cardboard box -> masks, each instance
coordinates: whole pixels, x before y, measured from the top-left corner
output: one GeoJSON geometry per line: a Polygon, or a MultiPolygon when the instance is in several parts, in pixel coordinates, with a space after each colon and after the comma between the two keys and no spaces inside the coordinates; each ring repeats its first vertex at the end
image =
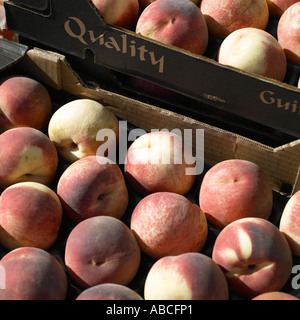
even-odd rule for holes
{"type": "MultiPolygon", "coordinates": [[[[269,176],[274,190],[274,208],[269,221],[278,224],[282,210],[287,200],[286,196],[300,189],[300,181],[299,177],[300,139],[289,144],[283,145],[275,149],[244,137],[209,125],[170,111],[110,92],[99,87],[92,87],[85,83],[69,64],[64,55],[38,48],[31,49],[26,46],[0,39],[0,58],[6,55],[7,59],[0,59],[0,73],[1,77],[12,74],[24,74],[42,82],[48,89],[52,97],[54,110],[60,107],[60,103],[65,103],[78,97],[94,99],[102,103],[122,119],[128,120],[131,124],[149,131],[154,128],[161,129],[166,128],[170,130],[175,128],[184,129],[204,129],[205,137],[205,150],[204,154],[207,165],[205,169],[216,163],[229,158],[240,158],[257,162],[269,176]],[[284,196],[278,192],[284,186],[289,186],[284,196]],[[67,94],[67,102],[63,95],[67,94]]],[[[144,281],[148,271],[155,261],[143,254],[138,274],[128,286],[143,296],[144,281]]],[[[63,220],[59,239],[49,251],[61,261],[63,255],[65,241],[73,225],[69,220],[63,220]]],[[[202,252],[210,257],[212,250],[212,244],[220,231],[209,224],[209,237],[202,252]]],[[[67,300],[74,300],[81,291],[83,290],[70,281],[68,288],[67,300]]],[[[130,194],[135,199],[130,201],[130,205],[127,212],[122,220],[128,225],[130,220],[130,215],[136,202],[140,200],[129,187],[130,194]]],[[[290,284],[295,275],[291,274],[291,279],[282,291],[299,296],[299,290],[293,289],[290,284]]],[[[188,196],[197,202],[198,192],[198,185],[203,177],[198,177],[196,185],[188,196]]],[[[229,297],[233,300],[245,298],[232,291],[229,297]]],[[[294,257],[294,265],[299,265],[299,259],[294,257]]],[[[57,180],[50,186],[55,190],[57,180]]],[[[4,255],[6,251],[0,250],[0,256],[4,255]]]]}
{"type": "Polygon", "coordinates": [[[19,56],[15,55],[16,60],[12,65],[16,64],[16,72],[24,72],[58,91],[63,91],[78,97],[94,99],[105,105],[119,117],[147,131],[164,128],[171,130],[177,128],[181,130],[192,129],[194,133],[196,129],[204,129],[204,160],[208,165],[213,165],[223,160],[237,158],[250,160],[258,164],[268,175],[275,191],[290,195],[300,189],[300,138],[294,141],[275,148],[250,139],[196,120],[174,112],[105,90],[97,85],[93,86],[84,82],[76,72],[69,64],[64,55],[38,48],[25,50],[26,47],[0,39],[0,48],[14,47],[10,50],[16,51],[19,46],[19,56]]]}
{"type": "Polygon", "coordinates": [[[264,126],[290,135],[296,138],[300,138],[300,89],[296,88],[300,70],[299,67],[289,65],[285,83],[246,73],[233,68],[220,65],[211,57],[193,55],[182,50],[159,43],[138,35],[131,31],[107,25],[90,0],[75,0],[71,1],[51,0],[13,0],[5,3],[8,28],[26,38],[51,48],[55,51],[83,59],[92,56],[93,64],[102,66],[119,73],[142,78],[171,89],[199,103],[187,108],[183,101],[180,113],[190,116],[188,111],[193,112],[193,119],[205,108],[202,104],[208,105],[212,107],[210,112],[223,111],[264,126]]]}

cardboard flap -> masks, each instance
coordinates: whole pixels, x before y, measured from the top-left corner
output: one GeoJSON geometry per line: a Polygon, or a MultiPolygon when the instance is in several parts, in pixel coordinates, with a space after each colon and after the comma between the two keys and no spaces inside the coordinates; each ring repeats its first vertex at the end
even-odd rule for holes
{"type": "Polygon", "coordinates": [[[3,70],[11,66],[23,58],[28,48],[27,46],[18,44],[14,42],[1,38],[0,39],[0,70],[3,70]]]}
{"type": "Polygon", "coordinates": [[[27,73],[46,84],[58,90],[62,90],[64,86],[65,86],[69,83],[73,84],[78,83],[78,81],[75,75],[70,68],[67,67],[67,63],[64,56],[57,53],[45,51],[38,48],[34,48],[27,51],[26,54],[20,64],[20,68],[21,68],[23,72],[27,73]],[[64,81],[66,83],[61,83],[64,81]]]}

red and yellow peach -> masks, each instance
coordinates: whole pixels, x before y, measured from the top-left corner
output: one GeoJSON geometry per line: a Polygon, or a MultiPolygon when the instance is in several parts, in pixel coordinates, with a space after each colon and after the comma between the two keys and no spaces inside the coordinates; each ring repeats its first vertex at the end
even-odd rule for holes
{"type": "Polygon", "coordinates": [[[79,222],[90,217],[102,215],[111,216],[120,219],[126,211],[129,199],[127,187],[121,170],[117,164],[106,158],[106,163],[99,163],[96,156],[87,156],[71,164],[60,176],[57,186],[57,193],[61,201],[65,213],[74,221],[79,222]]]}
{"type": "Polygon", "coordinates": [[[9,252],[0,260],[0,268],[5,271],[4,274],[1,274],[4,278],[5,289],[1,286],[0,295],[0,300],[66,300],[68,283],[65,271],[61,263],[52,255],[43,249],[31,247],[22,247],[9,252]]]}
{"type": "Polygon", "coordinates": [[[144,289],[144,299],[147,300],[229,300],[229,292],[226,279],[220,267],[209,257],[200,253],[189,252],[175,256],[168,256],[161,258],[154,263],[147,274],[144,289]]]}
{"type": "Polygon", "coordinates": [[[244,218],[233,222],[228,225],[219,233],[213,246],[212,259],[222,268],[231,289],[247,297],[254,297],[265,292],[276,291],[280,291],[287,282],[291,274],[293,262],[292,252],[286,239],[276,226],[268,220],[260,218],[244,218]]]}
{"type": "Polygon", "coordinates": [[[288,201],[284,209],[280,219],[279,229],[284,235],[288,241],[292,251],[295,256],[300,256],[300,190],[293,195],[288,201]]]}
{"type": "Polygon", "coordinates": [[[135,276],[139,268],[141,256],[140,248],[133,234],[127,226],[121,220],[107,216],[96,216],[82,221],[75,226],[70,233],[67,239],[65,249],[65,264],[69,275],[76,285],[85,289],[103,283],[114,283],[123,285],[127,285],[135,276]]]}
{"type": "Polygon", "coordinates": [[[0,135],[0,149],[6,151],[0,153],[0,187],[4,189],[15,183],[28,181],[37,182],[47,185],[51,183],[55,175],[58,165],[58,155],[55,147],[48,137],[42,132],[34,128],[28,127],[19,127],[17,128],[9,129],[0,135]]]}
{"type": "Polygon", "coordinates": [[[247,27],[251,27],[265,30],[269,20],[269,9],[266,0],[227,0],[223,1],[213,0],[202,0],[200,4],[200,9],[206,20],[208,26],[209,32],[218,38],[223,39],[236,30],[247,27]]]}
{"type": "Polygon", "coordinates": [[[112,283],[104,283],[85,289],[77,296],[76,300],[144,300],[138,293],[126,286],[118,284],[112,283]]]}
{"type": "Polygon", "coordinates": [[[268,177],[260,167],[254,163],[250,161],[238,159],[231,159],[220,162],[209,169],[204,176],[200,187],[199,196],[199,204],[209,221],[214,225],[221,228],[236,220],[247,217],[258,217],[268,219],[271,213],[273,206],[273,194],[270,182],[268,177]]]}
{"type": "Polygon", "coordinates": [[[129,29],[133,27],[138,17],[139,11],[139,0],[92,0],[93,3],[102,15],[106,22],[109,24],[120,27],[129,29]]]}
{"type": "Polygon", "coordinates": [[[139,191],[144,194],[148,194],[156,192],[172,192],[180,194],[186,194],[192,187],[195,181],[195,174],[191,174],[187,171],[195,169],[196,161],[191,152],[187,152],[188,146],[184,144],[183,138],[179,135],[169,132],[161,131],[144,134],[136,139],[130,146],[127,153],[125,164],[125,172],[129,182],[139,191]]]}
{"type": "Polygon", "coordinates": [[[271,15],[278,18],[279,17],[287,10],[290,6],[299,1],[300,0],[267,0],[268,5],[270,14],[271,15]]]}
{"type": "Polygon", "coordinates": [[[198,7],[190,1],[182,0],[156,0],[144,9],[137,22],[136,28],[135,32],[168,45],[175,46],[193,53],[200,55],[204,54],[208,43],[208,29],[204,18],[198,7]]]}
{"type": "Polygon", "coordinates": [[[19,127],[32,127],[41,130],[45,129],[50,117],[50,115],[52,108],[52,104],[50,96],[47,90],[40,82],[28,77],[15,75],[2,79],[0,82],[0,133],[12,128],[19,127]]]}
{"type": "Polygon", "coordinates": [[[283,49],[276,38],[266,31],[251,27],[252,28],[243,28],[233,32],[225,38],[221,44],[218,55],[218,62],[224,65],[230,66],[250,73],[274,79],[279,81],[283,81],[287,70],[287,63],[285,53],[283,49]]]}
{"type": "Polygon", "coordinates": [[[298,300],[300,299],[291,294],[279,291],[275,291],[271,292],[268,292],[260,294],[252,299],[253,300],[283,300],[298,300]]]}
{"type": "Polygon", "coordinates": [[[107,108],[97,101],[90,99],[77,99],[70,101],[57,109],[50,119],[48,127],[48,136],[57,149],[59,155],[65,160],[70,163],[77,161],[77,160],[90,155],[96,155],[100,147],[104,145],[107,148],[116,148],[119,136],[119,122],[116,116],[107,108]],[[101,129],[105,135],[109,135],[107,140],[107,136],[103,137],[98,137],[99,131],[101,134],[101,129]]]}
{"type": "MultiPolygon", "coordinates": [[[[139,5],[141,10],[144,10],[147,6],[156,1],[158,0],[139,0],[139,5]]],[[[198,6],[199,6],[199,5],[201,1],[202,0],[189,0],[192,2],[198,6]]]]}
{"type": "Polygon", "coordinates": [[[10,250],[20,247],[28,246],[40,248],[46,250],[50,249],[56,240],[59,232],[62,218],[62,207],[59,199],[56,193],[48,187],[42,184],[34,182],[21,182],[12,185],[4,190],[0,197],[0,244],[10,250]]]}
{"type": "Polygon", "coordinates": [[[176,255],[188,252],[197,252],[202,250],[207,238],[208,228],[206,219],[204,214],[198,206],[183,196],[175,193],[162,192],[158,192],[147,196],[140,201],[135,208],[132,214],[130,228],[135,235],[143,252],[156,259],[160,258],[167,255],[176,255]]]}
{"type": "Polygon", "coordinates": [[[277,35],[278,41],[285,53],[288,61],[296,65],[300,65],[300,2],[298,1],[287,9],[282,15],[279,20],[277,30],[277,35]]]}

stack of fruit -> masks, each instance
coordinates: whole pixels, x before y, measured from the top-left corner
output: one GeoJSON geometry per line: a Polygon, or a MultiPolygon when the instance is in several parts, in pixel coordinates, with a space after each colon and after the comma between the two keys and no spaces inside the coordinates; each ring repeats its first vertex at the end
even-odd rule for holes
{"type": "MultiPolygon", "coordinates": [[[[221,64],[230,66],[251,73],[284,82],[287,70],[287,62],[296,66],[300,66],[300,3],[296,0],[227,0],[221,2],[217,0],[175,0],[132,0],[111,2],[100,0],[93,0],[93,2],[108,23],[120,27],[129,29],[141,35],[161,42],[165,44],[178,47],[198,55],[205,55],[209,39],[213,39],[220,46],[216,59],[221,64]],[[269,30],[268,25],[276,25],[269,30]]],[[[149,91],[162,92],[155,86],[138,82],[139,87],[149,91]]],[[[298,87],[299,74],[296,83],[289,83],[298,87]]]]}
{"type": "Polygon", "coordinates": [[[164,131],[142,133],[136,128],[130,133],[132,144],[125,151],[125,159],[121,156],[118,164],[110,158],[117,159],[117,144],[121,155],[124,146],[120,144],[120,120],[100,103],[89,99],[73,99],[55,108],[48,91],[41,83],[23,76],[15,75],[1,80],[0,86],[0,188],[0,245],[3,250],[0,262],[1,299],[149,299],[230,299],[233,292],[247,299],[254,298],[284,298],[297,299],[296,294],[292,295],[282,290],[290,278],[295,257],[300,256],[300,192],[295,193],[278,217],[280,225],[273,222],[271,218],[274,207],[274,195],[267,176],[256,164],[242,159],[229,159],[210,168],[201,174],[194,175],[198,160],[180,134],[164,131]]]}

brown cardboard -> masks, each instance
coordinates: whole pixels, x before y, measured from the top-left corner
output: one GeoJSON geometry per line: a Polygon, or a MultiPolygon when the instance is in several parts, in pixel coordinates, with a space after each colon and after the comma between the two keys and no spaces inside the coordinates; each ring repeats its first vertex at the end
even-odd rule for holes
{"type": "Polygon", "coordinates": [[[204,159],[208,164],[213,165],[223,160],[237,158],[250,160],[258,164],[268,175],[275,191],[285,193],[289,195],[300,189],[300,139],[294,141],[276,148],[273,148],[242,136],[220,129],[180,114],[176,113],[117,94],[104,90],[97,86],[92,87],[83,82],[79,76],[70,66],[64,55],[49,51],[45,51],[35,47],[34,49],[28,50],[20,65],[23,70],[36,78],[58,90],[62,90],[82,98],[90,98],[99,101],[110,109],[119,117],[147,131],[154,129],[161,129],[165,128],[171,130],[175,128],[182,129],[204,129],[204,140],[205,144],[204,159]]]}
{"type": "Polygon", "coordinates": [[[89,0],[73,0],[71,6],[69,1],[53,0],[45,0],[40,2],[32,0],[14,0],[6,2],[7,22],[9,28],[27,38],[33,40],[57,51],[84,59],[91,54],[94,58],[94,63],[125,74],[142,78],[164,86],[195,100],[244,118],[291,135],[300,138],[300,89],[296,88],[295,83],[296,79],[299,75],[299,69],[294,66],[288,66],[291,72],[288,76],[292,83],[284,83],[240,71],[233,68],[220,65],[210,57],[197,56],[176,48],[164,45],[138,35],[131,31],[111,26],[105,23],[100,14],[89,0]]]}

